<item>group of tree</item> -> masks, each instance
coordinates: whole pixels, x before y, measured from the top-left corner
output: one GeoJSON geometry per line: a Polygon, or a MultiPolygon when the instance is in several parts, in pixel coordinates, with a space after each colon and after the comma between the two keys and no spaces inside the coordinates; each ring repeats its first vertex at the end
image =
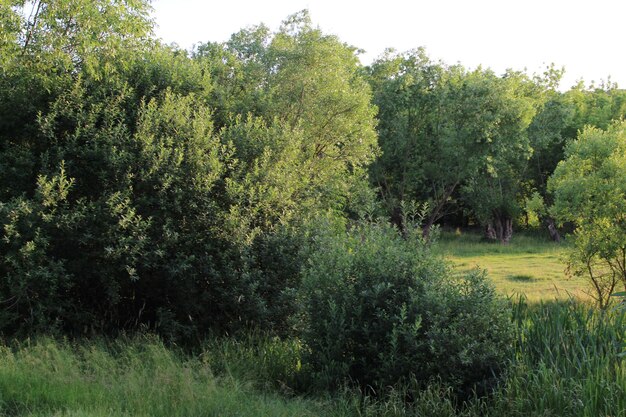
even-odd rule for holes
{"type": "Polygon", "coordinates": [[[459,65],[449,66],[441,62],[433,62],[422,49],[400,54],[389,51],[367,69],[378,109],[378,133],[382,154],[371,167],[371,179],[391,217],[397,222],[402,200],[429,202],[429,212],[423,228],[426,236],[434,223],[442,221],[454,226],[473,224],[484,228],[486,238],[506,243],[511,239],[514,222],[521,224],[531,216],[548,227],[554,240],[560,239],[555,223],[546,209],[552,202],[546,187],[548,179],[563,158],[566,144],[576,138],[578,132],[587,125],[604,128],[626,114],[626,92],[609,83],[600,87],[585,88],[582,82],[566,92],[559,92],[558,87],[563,71],[550,66],[543,75],[530,76],[524,73],[509,71],[500,76],[481,68],[470,71],[459,65]]]}
{"type": "MultiPolygon", "coordinates": [[[[480,68],[473,70],[431,61],[422,50],[401,54],[388,53],[368,67],[361,66],[356,49],[313,26],[306,11],[290,16],[276,32],[262,25],[241,30],[224,43],[204,43],[187,52],[153,39],[149,2],[142,0],[6,0],[0,5],[0,333],[4,336],[46,331],[62,334],[109,334],[145,328],[171,340],[191,342],[211,333],[227,334],[255,327],[279,335],[296,333],[307,346],[309,371],[325,389],[348,379],[376,389],[410,378],[447,380],[465,393],[490,382],[500,369],[512,340],[507,309],[479,272],[459,277],[430,252],[427,242],[434,224],[478,224],[493,238],[508,243],[514,222],[529,212],[556,230],[552,217],[595,232],[623,229],[623,191],[610,204],[622,217],[583,203],[568,211],[581,195],[571,181],[584,166],[615,176],[623,164],[623,128],[610,122],[626,112],[626,93],[615,88],[556,90],[561,72],[551,69],[538,78],[511,71],[501,76],[480,68]],[[595,138],[603,147],[591,145],[607,162],[574,140],[579,129],[592,124],[579,139],[595,138]],[[418,231],[410,207],[416,202],[425,203],[418,231]],[[585,209],[604,214],[587,223],[585,209]],[[557,164],[582,152],[581,160],[557,164]]],[[[623,254],[623,239],[614,238],[610,256],[623,254]]],[[[623,273],[623,264],[611,257],[610,270],[623,273]]],[[[625,183],[621,176],[606,186],[625,183]]]]}

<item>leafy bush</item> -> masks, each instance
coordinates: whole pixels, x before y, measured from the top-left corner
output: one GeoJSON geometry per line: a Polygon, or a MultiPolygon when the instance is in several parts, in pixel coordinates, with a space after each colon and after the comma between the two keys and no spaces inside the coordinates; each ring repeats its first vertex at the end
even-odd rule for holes
{"type": "Polygon", "coordinates": [[[276,34],[259,28],[241,31],[227,43],[199,48],[192,60],[187,53],[149,39],[148,1],[112,6],[105,1],[81,2],[71,3],[40,2],[29,19],[12,6],[0,17],[3,34],[1,60],[10,64],[0,75],[0,108],[0,333],[8,337],[53,328],[64,334],[113,333],[145,327],[169,340],[200,340],[206,332],[230,333],[251,327],[288,332],[288,320],[295,308],[294,288],[298,287],[302,241],[298,228],[313,213],[332,211],[343,214],[368,194],[365,167],[376,155],[375,110],[354,49],[314,28],[305,12],[291,17],[276,34]],[[57,22],[61,18],[75,23],[60,32],[57,22]],[[95,9],[107,11],[105,20],[92,16],[95,9]]]}
{"type": "Polygon", "coordinates": [[[577,139],[569,143],[566,148],[566,159],[559,163],[548,184],[550,190],[554,195],[554,204],[551,208],[552,215],[561,222],[571,222],[577,227],[573,235],[573,245],[569,252],[568,266],[573,275],[584,276],[589,280],[592,289],[590,293],[601,307],[606,307],[611,301],[610,296],[618,286],[626,289],[626,197],[626,121],[616,122],[604,131],[590,126],[581,131],[577,139]]]}
{"type": "Polygon", "coordinates": [[[475,271],[463,277],[456,277],[441,258],[434,256],[415,228],[404,240],[397,230],[383,222],[368,225],[359,224],[343,234],[323,233],[315,240],[318,250],[313,252],[304,271],[301,292],[303,339],[309,351],[305,361],[313,377],[324,388],[331,388],[349,379],[377,391],[393,384],[413,382],[419,388],[436,379],[452,386],[463,396],[471,390],[487,388],[502,369],[510,351],[512,332],[509,312],[504,301],[496,297],[494,290],[481,272],[475,271]]]}

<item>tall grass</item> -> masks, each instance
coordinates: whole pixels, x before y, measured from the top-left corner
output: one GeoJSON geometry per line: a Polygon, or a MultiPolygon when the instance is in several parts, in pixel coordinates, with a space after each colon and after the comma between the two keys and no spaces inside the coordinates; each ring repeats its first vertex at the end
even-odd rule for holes
{"type": "Polygon", "coordinates": [[[512,320],[517,332],[514,352],[508,372],[491,396],[471,400],[464,404],[455,403],[452,390],[435,382],[407,403],[409,387],[396,387],[383,397],[372,398],[348,388],[335,393],[301,393],[306,391],[305,367],[300,362],[303,346],[296,340],[283,340],[256,334],[244,339],[215,339],[208,342],[200,353],[192,355],[182,353],[153,337],[142,337],[131,340],[70,342],[45,338],[5,344],[0,349],[0,416],[54,416],[59,417],[150,416],[375,416],[394,417],[417,416],[565,416],[626,416],[626,364],[618,357],[626,332],[626,319],[620,311],[601,312],[578,302],[561,302],[528,304],[522,300],[515,304],[512,320]]]}
{"type": "Polygon", "coordinates": [[[497,409],[503,415],[607,416],[626,416],[626,363],[619,358],[626,332],[626,320],[622,311],[600,311],[578,302],[544,303],[530,307],[522,301],[517,306],[515,318],[518,327],[517,358],[504,386],[496,397],[497,409]]]}
{"type": "Polygon", "coordinates": [[[266,416],[322,415],[322,409],[315,402],[294,398],[282,398],[278,393],[258,393],[250,381],[233,377],[227,373],[217,376],[203,357],[191,358],[181,355],[166,347],[157,339],[152,338],[109,344],[94,342],[75,345],[46,338],[2,348],[0,355],[0,415],[13,416],[168,416],[266,416]]]}

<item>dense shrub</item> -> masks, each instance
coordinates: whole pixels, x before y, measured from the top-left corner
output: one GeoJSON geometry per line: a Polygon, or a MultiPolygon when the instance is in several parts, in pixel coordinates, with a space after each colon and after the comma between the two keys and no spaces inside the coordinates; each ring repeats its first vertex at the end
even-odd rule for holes
{"type": "Polygon", "coordinates": [[[306,361],[316,381],[327,389],[350,379],[363,387],[372,387],[375,391],[400,382],[417,382],[417,386],[423,386],[435,378],[454,387],[459,394],[466,394],[473,388],[481,389],[493,382],[509,356],[512,337],[510,314],[504,301],[496,297],[494,290],[481,272],[476,271],[462,277],[454,276],[443,260],[431,254],[429,248],[415,232],[405,239],[393,228],[384,222],[369,224],[360,224],[343,234],[328,233],[317,238],[316,244],[319,249],[312,254],[304,271],[301,298],[303,309],[303,339],[309,351],[306,361]]]}
{"type": "Polygon", "coordinates": [[[0,106],[0,335],[11,336],[55,329],[64,334],[114,333],[146,327],[168,339],[198,340],[210,332],[230,334],[251,326],[286,333],[295,306],[293,293],[299,282],[303,238],[299,230],[307,217],[330,210],[341,216],[368,195],[365,167],[376,156],[375,110],[354,49],[313,27],[306,12],[293,16],[274,34],[260,27],[239,32],[227,43],[199,48],[193,59],[187,53],[150,39],[149,1],[143,2],[81,2],[40,2],[28,17],[17,1],[0,14],[1,62],[11,63],[0,72],[0,106]],[[59,19],[74,22],[60,31],[59,19]]]}

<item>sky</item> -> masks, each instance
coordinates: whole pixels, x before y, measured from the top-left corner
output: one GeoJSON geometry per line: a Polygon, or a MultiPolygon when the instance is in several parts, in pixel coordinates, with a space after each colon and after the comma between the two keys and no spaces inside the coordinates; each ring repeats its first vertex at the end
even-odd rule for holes
{"type": "Polygon", "coordinates": [[[366,51],[360,57],[363,64],[368,65],[387,48],[405,51],[423,46],[431,58],[451,64],[459,63],[471,69],[481,65],[502,74],[507,68],[540,74],[551,63],[566,70],[560,88],[569,88],[582,78],[587,86],[594,80],[596,85],[609,78],[622,88],[626,88],[626,0],[386,0],[382,1],[328,0],[234,0],[227,1],[193,0],[153,0],[154,18],[157,25],[156,35],[168,43],[175,43],[187,50],[199,42],[227,40],[231,34],[245,27],[263,23],[275,31],[287,16],[304,9],[308,9],[314,24],[327,33],[336,35],[344,42],[366,51]]]}

